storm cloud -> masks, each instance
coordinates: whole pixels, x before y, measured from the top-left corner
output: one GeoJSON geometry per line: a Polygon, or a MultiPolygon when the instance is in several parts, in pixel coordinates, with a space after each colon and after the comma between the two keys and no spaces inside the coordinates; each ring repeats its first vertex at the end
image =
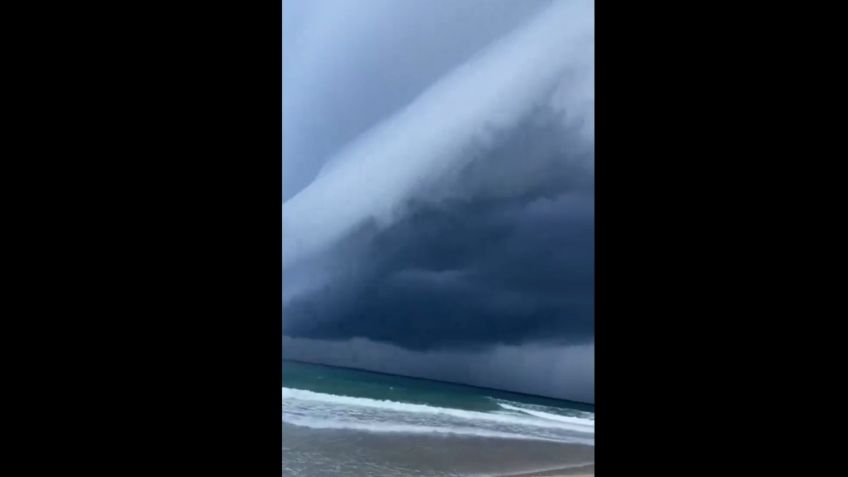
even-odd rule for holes
{"type": "MultiPolygon", "coordinates": [[[[437,377],[445,356],[477,356],[468,362],[481,363],[492,357],[540,356],[553,350],[582,349],[583,363],[594,342],[594,23],[593,2],[578,0],[474,0],[423,2],[403,0],[321,1],[286,0],[284,4],[284,333],[290,343],[340,343],[336,348],[295,346],[283,353],[296,358],[330,362],[353,341],[374,350],[397,349],[421,359],[405,373],[437,377]]],[[[543,377],[512,372],[502,387],[537,389],[543,377]]],[[[587,375],[579,373],[580,396],[589,396],[587,375]]],[[[492,376],[496,367],[480,365],[492,376]]]]}

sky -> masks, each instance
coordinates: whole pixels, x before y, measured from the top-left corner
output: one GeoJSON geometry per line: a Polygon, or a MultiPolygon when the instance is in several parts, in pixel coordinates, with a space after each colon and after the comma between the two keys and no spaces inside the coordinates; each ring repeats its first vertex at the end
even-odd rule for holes
{"type": "Polygon", "coordinates": [[[285,0],[283,23],[283,258],[284,262],[283,357],[494,387],[588,402],[594,402],[594,5],[582,0],[285,0]]]}

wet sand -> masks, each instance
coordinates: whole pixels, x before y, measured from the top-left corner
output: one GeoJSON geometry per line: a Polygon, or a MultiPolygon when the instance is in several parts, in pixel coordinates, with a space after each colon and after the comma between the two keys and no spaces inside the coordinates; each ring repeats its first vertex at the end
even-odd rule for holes
{"type": "Polygon", "coordinates": [[[584,466],[564,468],[553,470],[538,472],[513,474],[503,477],[589,477],[595,475],[594,468],[594,463],[584,466]]]}
{"type": "Polygon", "coordinates": [[[594,475],[594,469],[594,460],[594,446],[523,440],[394,434],[385,435],[341,430],[313,430],[284,424],[283,449],[284,476],[319,476],[323,477],[356,475],[362,477],[393,475],[440,476],[459,475],[486,477],[500,476],[509,477],[594,475]],[[533,469],[560,469],[543,472],[527,472],[533,469]]]}

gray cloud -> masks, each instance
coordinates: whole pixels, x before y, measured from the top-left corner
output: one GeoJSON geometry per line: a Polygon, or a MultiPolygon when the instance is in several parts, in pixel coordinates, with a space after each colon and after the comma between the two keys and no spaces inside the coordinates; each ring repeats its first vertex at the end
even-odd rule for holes
{"type": "MultiPolygon", "coordinates": [[[[387,227],[367,226],[345,240],[346,247],[322,265],[308,264],[313,277],[324,269],[329,277],[324,284],[290,298],[286,306],[285,332],[292,336],[342,339],[357,335],[419,349],[500,343],[515,344],[531,340],[558,342],[586,342],[593,338],[593,203],[590,177],[579,167],[540,168],[544,173],[523,187],[505,187],[512,175],[503,176],[499,166],[479,171],[477,161],[459,174],[461,187],[450,186],[406,206],[406,215],[387,227]]],[[[535,150],[524,163],[545,165],[554,160],[567,163],[555,142],[548,140],[549,148],[541,147],[550,130],[533,126],[533,135],[521,129],[515,136],[518,144],[506,141],[495,149],[497,157],[482,156],[478,162],[489,165],[514,157],[508,151],[535,150]]]]}
{"type": "MultiPolygon", "coordinates": [[[[284,102],[284,332],[289,342],[322,344],[307,354],[311,360],[330,361],[336,348],[326,343],[368,343],[368,350],[400,349],[395,355],[427,357],[426,377],[439,378],[440,356],[462,355],[482,368],[523,356],[533,362],[567,349],[594,349],[594,78],[593,3],[581,0],[419,2],[403,0],[286,2],[284,102]]],[[[523,369],[509,372],[501,387],[536,389],[545,376],[523,369]]]]}
{"type": "Polygon", "coordinates": [[[284,194],[287,199],[299,192],[314,179],[322,165],[358,136],[407,105],[447,72],[464,62],[515,27],[546,4],[546,0],[473,0],[430,2],[415,0],[286,0],[284,19],[284,154],[287,159],[284,180],[284,194]]]}
{"type": "Polygon", "coordinates": [[[313,182],[284,203],[284,261],[292,263],[325,250],[366,220],[375,220],[385,225],[404,213],[401,207],[405,201],[460,169],[482,151],[489,150],[498,138],[515,127],[541,104],[550,103],[552,91],[570,83],[584,65],[584,53],[580,46],[591,38],[591,16],[586,12],[584,2],[556,1],[519,28],[490,45],[486,50],[448,73],[388,120],[374,127],[340,152],[313,182]]]}

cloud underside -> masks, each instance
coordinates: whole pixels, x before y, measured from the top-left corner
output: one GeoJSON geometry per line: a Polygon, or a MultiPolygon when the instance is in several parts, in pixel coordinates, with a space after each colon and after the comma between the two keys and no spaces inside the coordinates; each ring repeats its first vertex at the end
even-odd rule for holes
{"type": "MultiPolygon", "coordinates": [[[[298,175],[302,188],[290,193],[284,207],[284,335],[293,338],[339,342],[359,338],[419,352],[438,350],[481,350],[535,343],[553,347],[590,345],[594,339],[594,121],[593,18],[591,2],[539,1],[539,12],[522,14],[521,22],[506,35],[502,17],[488,46],[438,75],[428,70],[429,85],[389,117],[361,133],[328,158],[293,157],[297,171],[322,170],[309,181],[298,175]]],[[[334,134],[296,120],[286,134],[295,135],[297,144],[320,143],[334,134]]],[[[356,113],[356,91],[347,98],[346,114],[356,113]]],[[[298,107],[307,112],[306,100],[298,100],[298,107]]]]}
{"type": "Polygon", "coordinates": [[[284,311],[284,330],[288,336],[330,339],[362,337],[415,349],[447,348],[542,341],[575,344],[593,340],[594,205],[590,171],[584,169],[591,149],[562,147],[562,133],[552,135],[552,126],[535,116],[532,122],[515,129],[507,138],[471,164],[454,179],[405,204],[402,217],[387,227],[365,223],[319,260],[303,264],[313,276],[322,276],[321,283],[289,300],[284,311]]]}

